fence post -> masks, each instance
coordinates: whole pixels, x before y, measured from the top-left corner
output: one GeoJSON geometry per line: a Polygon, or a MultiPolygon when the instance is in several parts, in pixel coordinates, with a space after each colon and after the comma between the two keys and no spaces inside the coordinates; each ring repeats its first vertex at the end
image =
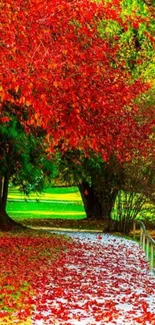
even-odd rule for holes
{"type": "Polygon", "coordinates": [[[142,245],[144,252],[146,251],[145,246],[145,240],[146,236],[145,238],[145,232],[143,230],[143,244],[142,245]]]}
{"type": "Polygon", "coordinates": [[[134,219],[133,221],[133,238],[135,241],[136,233],[136,223],[134,219]]]}
{"type": "Polygon", "coordinates": [[[146,247],[146,256],[148,262],[149,260],[149,240],[147,236],[146,247]]]}
{"type": "Polygon", "coordinates": [[[152,243],[151,244],[150,260],[150,269],[152,273],[154,269],[154,248],[152,243]]]}
{"type": "Polygon", "coordinates": [[[142,243],[143,233],[143,229],[141,225],[140,230],[140,245],[142,248],[142,243]]]}

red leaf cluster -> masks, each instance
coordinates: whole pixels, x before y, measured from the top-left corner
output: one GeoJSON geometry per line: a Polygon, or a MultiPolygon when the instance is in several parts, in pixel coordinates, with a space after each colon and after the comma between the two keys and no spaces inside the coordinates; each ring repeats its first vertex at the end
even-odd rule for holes
{"type": "MultiPolygon", "coordinates": [[[[62,0],[50,1],[44,0],[34,1],[8,0],[1,3],[1,26],[0,33],[2,41],[1,46],[1,72],[0,77],[2,85],[1,92],[2,101],[9,101],[21,107],[33,107],[35,114],[30,114],[29,124],[37,124],[45,128],[48,134],[47,139],[50,145],[49,152],[57,148],[64,151],[75,148],[88,152],[91,149],[102,154],[105,161],[114,152],[121,159],[129,160],[137,148],[143,154],[148,146],[151,129],[148,123],[144,126],[137,122],[137,107],[132,103],[136,96],[147,88],[141,81],[130,83],[131,75],[117,59],[117,54],[119,50],[119,43],[111,42],[107,39],[102,39],[99,34],[98,27],[100,21],[111,19],[117,21],[123,29],[129,26],[122,20],[120,0],[111,2],[106,1],[97,3],[87,0],[66,1],[62,0]],[[12,89],[15,93],[12,97],[12,89]]],[[[141,21],[139,14],[135,20],[138,27],[137,20],[141,21]]]]}
{"type": "Polygon", "coordinates": [[[32,310],[34,309],[35,301],[34,297],[39,287],[44,288],[48,281],[48,269],[52,268],[54,274],[54,270],[57,266],[59,253],[67,247],[68,243],[63,237],[61,238],[53,236],[38,235],[4,235],[0,239],[0,311],[0,319],[12,316],[11,320],[15,319],[24,320],[32,314],[32,310]]]}

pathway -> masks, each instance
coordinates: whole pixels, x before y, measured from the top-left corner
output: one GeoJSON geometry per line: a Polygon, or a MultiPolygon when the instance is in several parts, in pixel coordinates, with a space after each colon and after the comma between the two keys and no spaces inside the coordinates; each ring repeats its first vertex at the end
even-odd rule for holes
{"type": "Polygon", "coordinates": [[[33,324],[38,325],[50,324],[59,325],[142,325],[155,325],[155,277],[150,273],[143,253],[137,243],[127,240],[109,235],[74,233],[68,233],[73,239],[72,249],[68,252],[64,252],[61,260],[54,274],[50,275],[52,280],[47,284],[45,292],[36,298],[37,308],[34,318],[33,324]],[[45,309],[42,314],[40,310],[45,309]]]}

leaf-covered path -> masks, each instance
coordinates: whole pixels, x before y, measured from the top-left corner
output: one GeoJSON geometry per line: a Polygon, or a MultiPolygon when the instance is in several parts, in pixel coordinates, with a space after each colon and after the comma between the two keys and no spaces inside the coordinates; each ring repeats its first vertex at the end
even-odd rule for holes
{"type": "Polygon", "coordinates": [[[70,234],[74,238],[71,246],[68,250],[64,252],[54,273],[49,271],[49,282],[46,284],[44,292],[40,289],[36,298],[35,297],[36,310],[33,316],[33,324],[38,325],[46,324],[77,325],[151,325],[155,325],[155,277],[149,273],[148,267],[143,253],[137,244],[131,241],[108,235],[70,234]]]}

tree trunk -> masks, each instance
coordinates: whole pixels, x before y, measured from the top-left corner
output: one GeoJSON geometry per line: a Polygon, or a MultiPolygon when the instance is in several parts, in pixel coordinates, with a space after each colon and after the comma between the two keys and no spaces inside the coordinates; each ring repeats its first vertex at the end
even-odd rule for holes
{"type": "Polygon", "coordinates": [[[112,226],[111,214],[115,201],[118,191],[116,190],[112,192],[111,188],[105,187],[107,188],[98,189],[93,186],[91,186],[86,182],[82,182],[79,186],[79,188],[83,202],[86,213],[87,218],[92,219],[104,220],[106,222],[107,228],[106,226],[106,231],[110,231],[112,226]]]}
{"type": "Polygon", "coordinates": [[[86,213],[87,218],[98,219],[102,219],[102,206],[96,191],[95,190],[93,186],[90,186],[88,182],[83,182],[79,185],[79,189],[83,202],[86,213]]]}
{"type": "Polygon", "coordinates": [[[118,193],[118,189],[117,191],[116,189],[112,191],[112,189],[107,187],[105,189],[104,187],[101,193],[102,211],[102,217],[106,222],[107,228],[106,226],[106,231],[108,231],[112,230],[114,221],[113,221],[111,217],[111,213],[113,209],[115,203],[116,197],[118,193]]]}
{"type": "Polygon", "coordinates": [[[122,187],[124,183],[124,172],[123,168],[116,156],[111,156],[111,157],[108,163],[100,162],[96,165],[87,159],[84,161],[84,165],[83,167],[86,171],[86,175],[90,175],[89,176],[91,180],[91,186],[88,182],[84,181],[79,185],[79,191],[80,191],[84,206],[86,212],[87,218],[98,219],[103,220],[107,226],[106,231],[110,231],[115,225],[115,221],[111,220],[111,213],[115,203],[116,197],[119,191],[122,187]]]}
{"type": "Polygon", "coordinates": [[[7,198],[8,194],[9,176],[7,173],[6,174],[4,177],[0,175],[0,230],[3,231],[17,230],[25,228],[25,227],[17,223],[9,217],[9,216],[6,211],[7,198]]]}

